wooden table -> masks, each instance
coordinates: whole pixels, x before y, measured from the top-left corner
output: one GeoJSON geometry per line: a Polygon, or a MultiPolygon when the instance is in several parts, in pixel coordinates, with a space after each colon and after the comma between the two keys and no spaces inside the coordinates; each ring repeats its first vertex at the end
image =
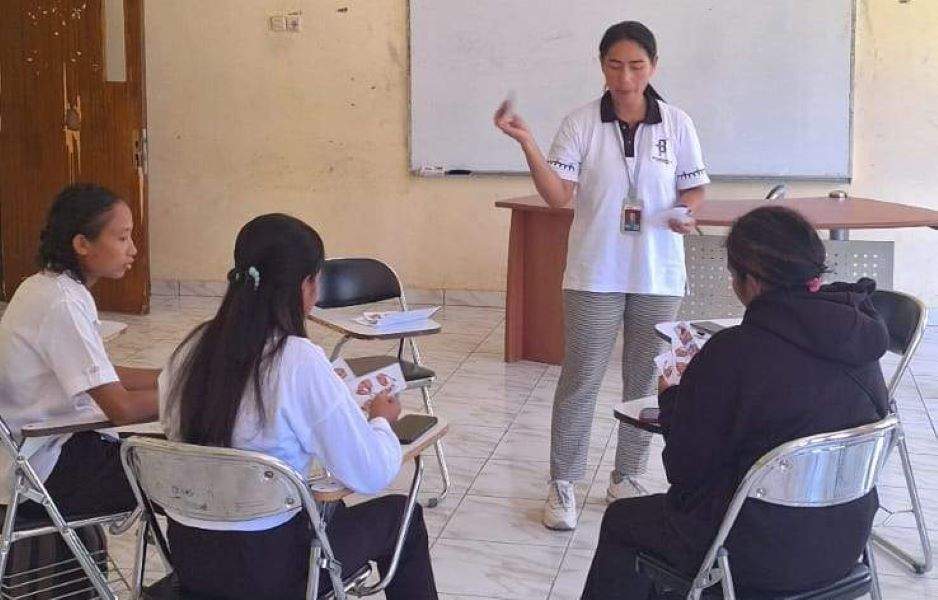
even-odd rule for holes
{"type": "MultiPolygon", "coordinates": [[[[554,364],[562,363],[564,338],[563,331],[562,279],[565,266],[568,233],[573,217],[573,208],[554,209],[547,206],[539,196],[526,196],[496,202],[496,206],[511,209],[511,223],[509,243],[506,311],[505,360],[511,362],[524,359],[554,364]]],[[[791,198],[777,201],[757,200],[707,200],[695,216],[700,225],[715,226],[729,226],[737,218],[754,208],[771,204],[791,207],[802,213],[819,229],[830,229],[835,239],[848,239],[850,229],[876,229],[914,227],[929,227],[938,229],[938,211],[862,198],[845,198],[816,197],[812,198],[791,198]]]]}

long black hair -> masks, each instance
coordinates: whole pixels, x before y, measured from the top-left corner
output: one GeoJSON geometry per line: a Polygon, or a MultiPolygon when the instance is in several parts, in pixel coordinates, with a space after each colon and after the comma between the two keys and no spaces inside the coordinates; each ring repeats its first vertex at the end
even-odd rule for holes
{"type": "MultiPolygon", "coordinates": [[[[627,40],[634,42],[644,49],[649,58],[650,63],[655,64],[657,60],[657,44],[654,34],[643,23],[636,21],[623,21],[609,27],[605,32],[600,42],[599,48],[600,60],[604,59],[609,51],[616,43],[627,40]]],[[[651,84],[647,85],[647,93],[659,100],[664,101],[664,99],[651,84]]]]}
{"type": "Polygon", "coordinates": [[[826,250],[814,227],[799,213],[789,208],[780,206],[765,206],[753,210],[740,217],[734,222],[726,241],[728,265],[737,277],[752,276],[771,288],[803,289],[806,282],[829,271],[826,265],[826,250]]]}
{"type": "Polygon", "coordinates": [[[66,273],[83,285],[86,281],[73,245],[74,236],[81,235],[92,241],[98,238],[108,221],[110,212],[121,199],[107,188],[90,183],[77,183],[65,187],[57,194],[48,213],[45,226],[41,232],[37,261],[39,268],[58,273],[66,273]]]}
{"type": "Polygon", "coordinates": [[[252,381],[257,414],[262,425],[266,415],[261,386],[272,362],[279,354],[289,336],[306,336],[301,285],[309,276],[315,278],[324,263],[324,247],[321,239],[313,228],[296,218],[282,214],[268,214],[253,219],[240,230],[235,242],[234,267],[228,274],[228,286],[220,307],[214,318],[195,329],[173,354],[174,361],[184,346],[193,346],[180,365],[170,398],[178,403],[181,436],[184,442],[215,446],[230,446],[235,423],[248,382],[252,381]]]}

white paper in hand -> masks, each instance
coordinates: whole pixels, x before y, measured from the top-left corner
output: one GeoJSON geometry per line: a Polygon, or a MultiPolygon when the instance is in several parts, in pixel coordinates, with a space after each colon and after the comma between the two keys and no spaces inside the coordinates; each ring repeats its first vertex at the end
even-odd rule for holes
{"type": "Polygon", "coordinates": [[[363,405],[380,393],[387,393],[394,395],[401,393],[406,389],[406,381],[398,363],[393,363],[378,370],[360,375],[356,374],[343,359],[339,358],[332,363],[333,369],[338,377],[344,382],[359,405],[363,405]]]}
{"type": "Polygon", "coordinates": [[[677,322],[671,334],[671,349],[655,357],[655,362],[658,374],[664,378],[669,385],[678,384],[684,371],[693,358],[700,350],[701,346],[700,342],[686,322],[677,322]]]}
{"type": "Polygon", "coordinates": [[[669,350],[653,358],[654,359],[658,375],[664,378],[668,385],[677,385],[680,381],[680,373],[678,372],[673,352],[669,350]]]}

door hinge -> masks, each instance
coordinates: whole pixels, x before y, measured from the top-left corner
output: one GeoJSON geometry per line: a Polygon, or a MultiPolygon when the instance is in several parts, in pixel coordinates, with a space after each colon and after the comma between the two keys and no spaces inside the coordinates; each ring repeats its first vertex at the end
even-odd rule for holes
{"type": "Polygon", "coordinates": [[[140,169],[143,175],[146,175],[148,170],[148,143],[147,128],[134,131],[133,152],[133,163],[135,168],[140,169]]]}

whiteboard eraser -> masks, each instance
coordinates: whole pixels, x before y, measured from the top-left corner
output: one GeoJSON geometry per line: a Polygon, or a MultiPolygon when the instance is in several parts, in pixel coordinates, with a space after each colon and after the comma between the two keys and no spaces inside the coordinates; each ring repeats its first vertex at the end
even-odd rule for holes
{"type": "Polygon", "coordinates": [[[417,173],[419,176],[428,177],[442,177],[445,173],[445,169],[441,166],[423,166],[417,169],[417,173]]]}

